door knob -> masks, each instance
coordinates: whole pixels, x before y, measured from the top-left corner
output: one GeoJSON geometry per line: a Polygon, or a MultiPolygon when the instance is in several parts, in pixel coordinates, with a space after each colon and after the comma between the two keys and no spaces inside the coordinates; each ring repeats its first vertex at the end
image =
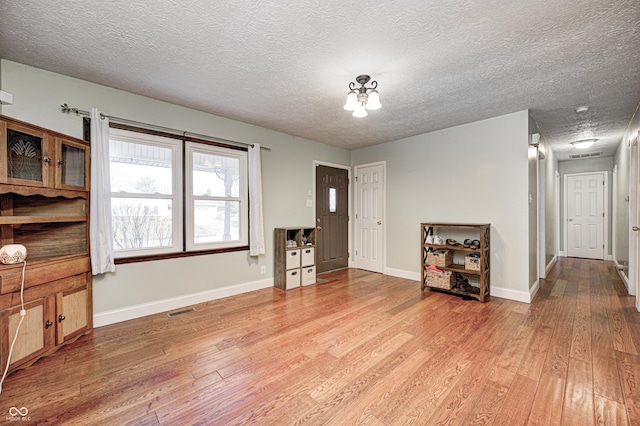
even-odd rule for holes
{"type": "Polygon", "coordinates": [[[640,229],[640,227],[636,226],[633,226],[632,229],[634,231],[639,231],[640,229]]]}
{"type": "Polygon", "coordinates": [[[380,225],[382,224],[382,221],[378,221],[377,224],[380,225]]]}
{"type": "Polygon", "coordinates": [[[317,230],[320,231],[322,230],[322,227],[321,226],[317,226],[317,230]]]}
{"type": "Polygon", "coordinates": [[[571,218],[569,218],[568,221],[571,222],[574,220],[571,218]]]}

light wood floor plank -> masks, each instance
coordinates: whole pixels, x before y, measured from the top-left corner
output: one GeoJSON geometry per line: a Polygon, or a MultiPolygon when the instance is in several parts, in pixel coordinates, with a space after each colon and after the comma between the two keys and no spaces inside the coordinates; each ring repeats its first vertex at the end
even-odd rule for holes
{"type": "Polygon", "coordinates": [[[531,305],[493,297],[485,304],[438,292],[421,291],[419,282],[353,269],[338,270],[321,276],[327,283],[286,291],[270,288],[196,305],[196,311],[172,318],[159,314],[101,328],[7,378],[0,396],[0,407],[28,407],[32,424],[135,425],[259,424],[264,425],[313,424],[341,425],[452,424],[490,425],[619,424],[640,425],[640,314],[635,309],[635,298],[627,295],[612,263],[561,257],[543,281],[531,305]]]}

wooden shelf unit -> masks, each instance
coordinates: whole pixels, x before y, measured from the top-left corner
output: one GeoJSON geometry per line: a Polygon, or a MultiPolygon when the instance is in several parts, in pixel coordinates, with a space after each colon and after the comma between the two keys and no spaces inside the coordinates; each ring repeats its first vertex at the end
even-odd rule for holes
{"type": "Polygon", "coordinates": [[[287,290],[316,283],[315,250],[315,235],[316,230],[315,227],[290,227],[286,228],[274,228],[274,286],[283,290],[287,290]],[[286,241],[291,241],[295,242],[295,246],[288,246],[286,241]]]}
{"type": "MultiPolygon", "coordinates": [[[[27,248],[26,268],[24,275],[24,299],[26,315],[19,331],[9,366],[9,372],[24,368],[92,330],[92,279],[89,252],[89,144],[83,141],[7,117],[0,116],[0,245],[21,244],[27,248]]],[[[22,280],[23,264],[0,265],[0,367],[3,371],[7,363],[8,352],[20,320],[21,302],[20,293],[22,280]]]]}
{"type": "Polygon", "coordinates": [[[420,223],[421,239],[421,284],[422,290],[429,289],[475,298],[481,302],[487,302],[490,297],[490,224],[430,223],[420,223]],[[454,254],[454,263],[445,267],[438,267],[438,269],[452,272],[463,276],[473,277],[478,280],[479,293],[469,292],[457,287],[446,289],[432,287],[428,285],[426,268],[430,265],[427,261],[427,253],[431,250],[451,250],[454,254]],[[479,253],[479,270],[466,269],[464,263],[455,263],[458,257],[470,253],[479,253]],[[427,243],[427,237],[436,235],[442,237],[445,241],[450,238],[456,239],[462,245],[433,244],[427,243]],[[465,238],[480,241],[479,248],[466,248],[462,246],[465,238]]]}

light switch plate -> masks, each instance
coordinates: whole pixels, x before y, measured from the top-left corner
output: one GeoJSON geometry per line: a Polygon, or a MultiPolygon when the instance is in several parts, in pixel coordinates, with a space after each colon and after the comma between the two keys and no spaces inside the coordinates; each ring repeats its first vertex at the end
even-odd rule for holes
{"type": "Polygon", "coordinates": [[[312,207],[313,203],[312,205],[312,199],[307,199],[306,202],[306,206],[308,207],[312,207]]]}

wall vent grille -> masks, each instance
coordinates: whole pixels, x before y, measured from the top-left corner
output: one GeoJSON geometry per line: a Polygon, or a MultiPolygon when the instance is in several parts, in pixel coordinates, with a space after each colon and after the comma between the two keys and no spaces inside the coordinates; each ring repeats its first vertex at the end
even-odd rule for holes
{"type": "Polygon", "coordinates": [[[167,316],[171,318],[177,316],[193,312],[197,311],[194,309],[196,308],[190,308],[188,309],[187,309],[179,311],[167,313],[167,316]]]}
{"type": "Polygon", "coordinates": [[[570,159],[580,159],[596,157],[602,156],[603,153],[601,152],[592,152],[594,153],[575,154],[571,154],[569,155],[570,159]]]}

